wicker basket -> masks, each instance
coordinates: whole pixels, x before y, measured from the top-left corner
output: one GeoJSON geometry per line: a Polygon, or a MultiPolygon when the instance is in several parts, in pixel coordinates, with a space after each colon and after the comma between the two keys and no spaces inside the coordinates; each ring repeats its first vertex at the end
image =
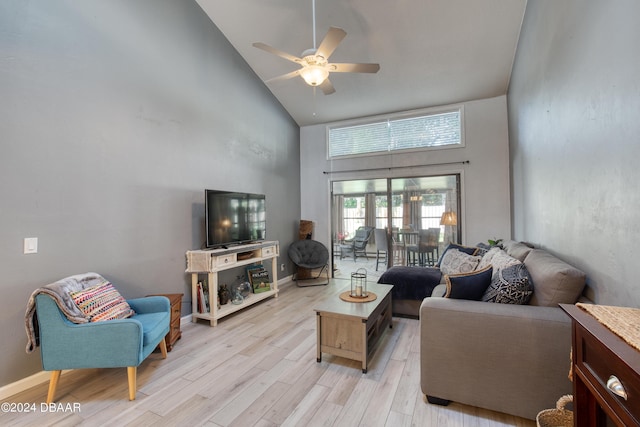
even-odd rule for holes
{"type": "Polygon", "coordinates": [[[556,409],[550,409],[544,410],[538,413],[536,418],[537,426],[540,427],[573,427],[573,412],[564,408],[565,406],[573,401],[573,395],[566,395],[557,400],[556,409]]]}

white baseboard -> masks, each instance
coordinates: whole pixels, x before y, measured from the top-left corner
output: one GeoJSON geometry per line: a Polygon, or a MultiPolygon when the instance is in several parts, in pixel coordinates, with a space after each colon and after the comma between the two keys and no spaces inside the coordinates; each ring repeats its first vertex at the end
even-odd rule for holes
{"type": "Polygon", "coordinates": [[[28,389],[35,386],[42,384],[49,381],[50,377],[50,372],[45,371],[41,371],[37,373],[30,376],[17,381],[13,383],[8,384],[0,388],[0,401],[3,401],[12,396],[28,389]]]}

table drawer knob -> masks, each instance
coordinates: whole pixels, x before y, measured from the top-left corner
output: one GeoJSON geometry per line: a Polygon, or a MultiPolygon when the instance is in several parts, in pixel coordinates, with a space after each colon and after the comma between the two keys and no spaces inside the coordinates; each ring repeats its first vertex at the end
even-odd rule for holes
{"type": "Polygon", "coordinates": [[[610,391],[626,400],[627,400],[627,393],[619,379],[616,376],[612,375],[608,379],[607,383],[607,387],[610,391]]]}

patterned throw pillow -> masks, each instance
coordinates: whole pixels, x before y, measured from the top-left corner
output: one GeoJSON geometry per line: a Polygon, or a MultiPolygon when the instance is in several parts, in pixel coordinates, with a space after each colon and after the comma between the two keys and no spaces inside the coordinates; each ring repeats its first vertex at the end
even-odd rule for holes
{"type": "Polygon", "coordinates": [[[478,252],[478,247],[470,247],[461,245],[454,243],[449,243],[447,247],[443,253],[441,255],[437,263],[436,267],[439,267],[444,259],[444,257],[449,250],[457,249],[461,252],[468,253],[466,254],[472,255],[476,255],[477,250],[478,252]]]}
{"type": "Polygon", "coordinates": [[[483,256],[482,254],[482,258],[477,267],[477,269],[482,269],[489,265],[492,265],[492,260],[493,258],[497,253],[503,251],[499,248],[497,247],[493,247],[487,251],[483,256]]]}
{"type": "Polygon", "coordinates": [[[85,315],[90,322],[127,318],[135,314],[127,302],[113,286],[110,282],[105,283],[88,288],[83,290],[70,293],[70,296],[78,307],[85,315]]]}
{"type": "Polygon", "coordinates": [[[444,256],[440,265],[440,269],[443,274],[453,274],[468,273],[474,271],[481,259],[481,257],[467,254],[457,249],[449,249],[444,256]]]}
{"type": "Polygon", "coordinates": [[[492,281],[492,267],[489,266],[482,270],[477,270],[470,273],[454,275],[445,275],[447,290],[444,296],[446,298],[474,300],[479,301],[492,281]]]}
{"type": "Polygon", "coordinates": [[[522,262],[512,257],[507,254],[503,250],[499,250],[491,259],[491,264],[493,267],[493,276],[496,277],[499,271],[505,268],[518,264],[522,264],[522,262]]]}
{"type": "Polygon", "coordinates": [[[493,278],[489,286],[482,297],[482,301],[509,304],[518,304],[523,305],[528,303],[534,291],[533,283],[529,274],[524,264],[519,263],[500,270],[493,278]]]}

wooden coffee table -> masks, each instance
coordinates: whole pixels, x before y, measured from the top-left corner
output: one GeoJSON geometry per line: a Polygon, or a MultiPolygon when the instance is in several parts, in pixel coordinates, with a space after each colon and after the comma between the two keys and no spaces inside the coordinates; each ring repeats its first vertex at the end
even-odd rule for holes
{"type": "MultiPolygon", "coordinates": [[[[369,360],[373,349],[385,330],[387,326],[392,327],[391,297],[392,285],[374,284],[367,284],[368,291],[374,292],[377,296],[375,301],[361,303],[343,301],[339,298],[339,294],[326,301],[314,309],[317,315],[317,362],[321,362],[322,352],[362,362],[362,372],[366,374],[369,360]]],[[[341,292],[348,291],[348,287],[341,292]]]]}

